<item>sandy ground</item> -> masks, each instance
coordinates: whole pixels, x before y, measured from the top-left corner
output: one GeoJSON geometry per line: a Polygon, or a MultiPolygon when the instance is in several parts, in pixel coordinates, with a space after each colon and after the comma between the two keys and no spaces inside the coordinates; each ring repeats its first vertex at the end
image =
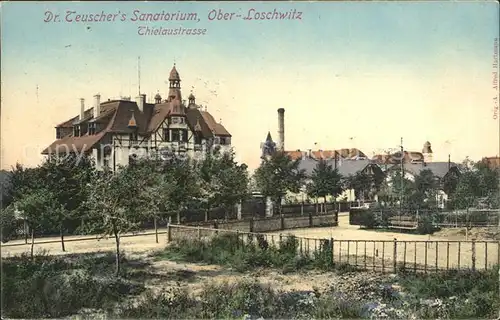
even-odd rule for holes
{"type": "MultiPolygon", "coordinates": [[[[459,244],[452,241],[465,240],[462,230],[443,231],[435,235],[419,235],[391,232],[386,232],[362,230],[357,226],[349,226],[348,215],[340,213],[338,227],[295,229],[269,233],[268,240],[278,242],[279,234],[286,235],[290,234],[311,239],[302,241],[302,251],[311,253],[320,246],[319,239],[334,239],[335,260],[369,267],[375,265],[378,269],[382,268],[387,269],[393,267],[394,247],[394,239],[397,239],[396,248],[397,261],[402,263],[406,260],[405,266],[411,268],[415,266],[427,265],[427,269],[454,267],[472,267],[472,246],[471,242],[459,244]],[[445,241],[439,243],[435,241],[445,241]]],[[[128,253],[141,253],[164,248],[167,244],[166,237],[166,229],[160,229],[159,242],[155,242],[155,234],[121,238],[121,249],[128,253]]],[[[66,253],[79,253],[95,251],[107,251],[115,249],[114,238],[95,240],[77,241],[85,237],[72,236],[65,238],[66,253]]],[[[475,245],[475,266],[482,269],[498,263],[499,243],[487,243],[478,241],[475,245]]],[[[2,256],[17,255],[30,250],[30,245],[21,240],[2,244],[2,256]]],[[[44,250],[51,254],[63,254],[58,237],[52,238],[37,239],[36,242],[49,241],[58,241],[54,243],[35,244],[35,251],[44,250]]],[[[148,230],[147,233],[153,233],[155,230],[148,230]]],[[[470,231],[473,236],[475,231],[470,231]]]]}
{"type": "MultiPolygon", "coordinates": [[[[65,245],[66,253],[75,253],[94,252],[115,250],[115,242],[114,238],[102,239],[98,240],[95,236],[69,236],[65,238],[65,245]],[[92,238],[91,240],[79,241],[79,239],[88,239],[92,238]]],[[[155,234],[149,235],[141,235],[141,232],[136,236],[121,238],[121,250],[128,252],[141,253],[164,248],[167,243],[166,229],[159,229],[158,242],[157,244],[155,234]]],[[[49,254],[63,254],[59,237],[51,237],[49,238],[35,239],[34,251],[44,250],[49,254]],[[39,242],[47,242],[49,241],[57,241],[52,243],[36,243],[39,242]]],[[[30,244],[25,244],[24,240],[17,240],[2,244],[1,249],[2,257],[30,252],[30,244]]],[[[143,233],[154,233],[154,230],[148,230],[143,233]]]]}
{"type": "MultiPolygon", "coordinates": [[[[466,241],[464,229],[445,230],[432,235],[420,235],[404,233],[364,230],[356,226],[349,225],[349,214],[339,214],[339,227],[286,230],[279,232],[270,233],[276,242],[280,235],[292,234],[299,237],[311,238],[311,240],[303,240],[302,246],[304,251],[318,247],[320,242],[313,239],[334,238],[335,259],[346,262],[349,251],[349,263],[364,266],[365,262],[364,256],[366,251],[366,266],[372,266],[375,259],[377,268],[382,268],[382,257],[384,257],[384,268],[392,268],[394,259],[394,239],[397,239],[396,248],[397,261],[402,263],[406,260],[405,266],[412,269],[416,264],[419,269],[427,265],[428,270],[439,268],[444,270],[448,267],[472,267],[473,245],[469,242],[460,244],[455,241],[466,241]]],[[[499,242],[488,242],[477,240],[475,244],[475,266],[479,269],[483,269],[498,263],[499,255],[499,242]]],[[[471,230],[469,239],[478,234],[475,230],[471,230]]]]}

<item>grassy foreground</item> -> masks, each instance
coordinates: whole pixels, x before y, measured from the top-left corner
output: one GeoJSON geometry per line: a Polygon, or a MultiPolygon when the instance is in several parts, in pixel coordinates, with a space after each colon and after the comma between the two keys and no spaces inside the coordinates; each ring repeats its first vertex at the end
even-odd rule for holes
{"type": "Polygon", "coordinates": [[[481,272],[463,272],[453,271],[428,275],[414,275],[402,273],[377,283],[366,273],[352,270],[344,265],[336,265],[331,262],[328,242],[321,245],[322,250],[313,257],[296,256],[297,241],[290,237],[278,249],[257,238],[246,244],[231,236],[219,236],[207,242],[190,241],[174,244],[156,255],[156,259],[174,259],[195,262],[203,262],[228,266],[246,274],[257,268],[271,268],[283,273],[306,272],[312,269],[343,274],[332,278],[331,287],[318,289],[308,292],[284,291],[261,282],[255,277],[232,282],[208,282],[196,291],[188,290],[187,280],[179,279],[178,285],[168,286],[159,291],[146,288],[146,281],[155,276],[148,267],[150,262],[124,258],[122,274],[118,277],[113,276],[114,258],[112,254],[87,254],[60,256],[36,255],[34,262],[25,256],[2,259],[2,316],[12,318],[62,318],[89,310],[95,312],[88,318],[95,318],[96,312],[107,318],[134,318],[191,319],[200,318],[253,319],[264,318],[321,319],[360,318],[370,319],[393,318],[403,319],[412,318],[420,319],[495,318],[499,307],[497,273],[498,269],[481,272]],[[340,286],[347,282],[352,282],[348,288],[341,291],[340,286]]]}

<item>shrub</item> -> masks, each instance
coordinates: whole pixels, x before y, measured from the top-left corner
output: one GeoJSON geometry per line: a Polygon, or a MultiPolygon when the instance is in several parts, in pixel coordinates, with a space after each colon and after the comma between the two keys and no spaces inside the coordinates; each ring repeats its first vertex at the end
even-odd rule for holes
{"type": "Polygon", "coordinates": [[[401,279],[401,283],[412,296],[420,298],[415,304],[419,312],[418,316],[424,318],[448,317],[451,318],[482,318],[494,316],[500,305],[498,297],[498,266],[488,271],[450,271],[427,275],[408,275],[401,279]]]}
{"type": "MultiPolygon", "coordinates": [[[[108,254],[100,258],[87,258],[87,265],[83,258],[75,263],[71,257],[54,257],[42,253],[35,256],[35,260],[33,262],[28,255],[24,255],[3,260],[2,277],[2,291],[3,311],[5,316],[20,318],[64,317],[76,313],[83,308],[105,309],[110,308],[128,294],[139,294],[143,289],[142,285],[132,283],[124,279],[93,274],[90,270],[94,268],[93,264],[102,258],[104,263],[109,259],[108,254]]],[[[111,260],[110,270],[115,260],[111,260]]]]}

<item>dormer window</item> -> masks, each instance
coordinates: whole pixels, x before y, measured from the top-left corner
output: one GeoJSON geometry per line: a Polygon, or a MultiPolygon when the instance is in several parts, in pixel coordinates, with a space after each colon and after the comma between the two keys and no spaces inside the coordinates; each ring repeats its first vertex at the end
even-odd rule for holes
{"type": "Polygon", "coordinates": [[[62,137],[62,132],[61,128],[56,128],[56,139],[61,139],[62,137]]]}
{"type": "Polygon", "coordinates": [[[184,124],[185,122],[185,121],[184,117],[171,117],[169,120],[169,124],[184,124]]]}

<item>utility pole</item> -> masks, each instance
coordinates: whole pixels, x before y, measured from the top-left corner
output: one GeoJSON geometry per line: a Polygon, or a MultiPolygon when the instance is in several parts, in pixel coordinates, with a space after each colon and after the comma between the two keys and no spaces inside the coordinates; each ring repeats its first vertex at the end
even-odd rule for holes
{"type": "Polygon", "coordinates": [[[139,96],[141,93],[141,89],[140,84],[141,79],[140,76],[141,78],[140,66],[141,68],[140,63],[140,56],[138,56],[138,92],[139,96]]]}
{"type": "Polygon", "coordinates": [[[400,149],[401,153],[400,166],[401,164],[400,171],[400,184],[401,182],[400,191],[400,202],[399,206],[400,214],[399,212],[400,218],[401,221],[402,209],[402,204],[404,192],[403,193],[404,185],[404,154],[403,141],[403,137],[401,137],[401,144],[400,149]]]}

